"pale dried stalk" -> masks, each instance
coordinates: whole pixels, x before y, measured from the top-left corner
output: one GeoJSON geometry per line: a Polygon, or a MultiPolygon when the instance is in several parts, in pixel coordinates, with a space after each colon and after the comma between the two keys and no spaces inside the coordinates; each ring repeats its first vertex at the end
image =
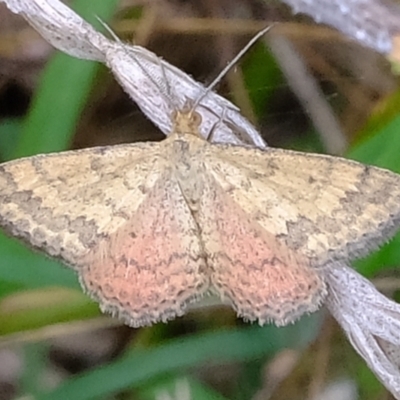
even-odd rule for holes
{"type": "MultiPolygon", "coordinates": [[[[166,133],[170,131],[172,121],[171,113],[175,107],[182,107],[185,98],[194,102],[205,91],[204,87],[176,68],[161,60],[152,53],[138,46],[128,46],[119,42],[113,42],[105,38],[58,0],[1,0],[14,12],[20,14],[48,40],[55,46],[72,55],[83,58],[104,62],[109,66],[126,91],[139,105],[148,117],[166,133]]],[[[328,308],[341,325],[354,347],[394,396],[400,400],[400,306],[379,293],[370,282],[350,268],[344,265],[335,265],[324,272],[329,292],[326,302],[328,308]]],[[[202,133],[206,135],[215,122],[224,117],[212,136],[216,140],[232,143],[242,142],[237,137],[238,132],[245,133],[253,144],[263,147],[263,143],[253,126],[241,116],[236,108],[226,100],[211,91],[196,109],[203,116],[202,133]]]]}
{"type": "Polygon", "coordinates": [[[392,52],[394,36],[397,36],[400,30],[400,7],[392,1],[383,0],[281,0],[290,5],[295,13],[299,12],[310,15],[316,22],[323,23],[332,26],[361,44],[371,48],[380,53],[388,54],[392,52]]]}
{"type": "MultiPolygon", "coordinates": [[[[131,46],[118,41],[111,41],[101,34],[74,12],[58,0],[0,0],[5,3],[10,10],[22,16],[47,40],[55,47],[75,57],[102,62],[106,64],[124,89],[138,105],[147,117],[167,135],[172,131],[171,115],[175,110],[183,107],[186,102],[195,102],[205,90],[204,86],[193,79],[182,71],[156,56],[155,54],[139,46],[131,46]]],[[[202,135],[206,137],[215,125],[213,137],[215,141],[242,144],[250,144],[265,148],[265,143],[253,125],[242,116],[236,106],[224,98],[211,91],[202,100],[195,110],[201,114],[203,121],[201,128],[202,135]]]]}
{"type": "Polygon", "coordinates": [[[359,353],[382,382],[392,393],[396,399],[400,399],[400,305],[390,300],[376,290],[374,286],[366,279],[349,267],[340,264],[327,271],[326,276],[328,284],[328,295],[326,301],[326,306],[342,327],[354,348],[359,353]]]}

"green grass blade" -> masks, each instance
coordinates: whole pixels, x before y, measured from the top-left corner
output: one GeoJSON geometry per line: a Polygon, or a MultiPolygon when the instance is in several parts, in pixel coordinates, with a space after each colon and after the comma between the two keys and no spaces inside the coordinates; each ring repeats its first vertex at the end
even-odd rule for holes
{"type": "Polygon", "coordinates": [[[291,347],[302,348],[314,339],[320,324],[320,314],[314,314],[311,316],[305,317],[296,324],[281,328],[270,325],[262,328],[258,327],[248,327],[234,330],[205,333],[194,336],[172,340],[166,344],[152,349],[134,351],[126,357],[111,364],[68,380],[53,391],[38,396],[38,400],[86,400],[100,398],[127,388],[137,387],[158,376],[206,363],[215,365],[232,362],[247,361],[273,355],[280,350],[291,347]]]}

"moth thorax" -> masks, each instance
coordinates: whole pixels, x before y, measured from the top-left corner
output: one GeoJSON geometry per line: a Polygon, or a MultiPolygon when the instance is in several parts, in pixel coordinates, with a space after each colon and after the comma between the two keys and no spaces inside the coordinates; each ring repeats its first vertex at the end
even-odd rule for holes
{"type": "Polygon", "coordinates": [[[189,205],[195,204],[199,203],[200,199],[203,195],[204,191],[204,172],[200,163],[196,162],[189,163],[188,160],[181,159],[175,166],[175,176],[178,182],[183,195],[189,205]]]}

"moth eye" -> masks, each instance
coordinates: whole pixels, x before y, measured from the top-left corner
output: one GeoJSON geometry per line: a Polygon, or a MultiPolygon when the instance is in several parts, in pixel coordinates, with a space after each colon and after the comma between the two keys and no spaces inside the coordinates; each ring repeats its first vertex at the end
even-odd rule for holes
{"type": "Polygon", "coordinates": [[[197,127],[200,126],[201,122],[202,122],[202,118],[200,114],[201,113],[195,112],[193,112],[192,117],[193,124],[197,127]]]}

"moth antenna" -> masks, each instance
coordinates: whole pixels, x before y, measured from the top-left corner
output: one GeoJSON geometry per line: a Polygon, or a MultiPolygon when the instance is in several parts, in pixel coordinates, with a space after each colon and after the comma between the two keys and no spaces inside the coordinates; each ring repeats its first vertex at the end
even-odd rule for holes
{"type": "Polygon", "coordinates": [[[113,31],[109,25],[98,16],[96,15],[95,17],[99,22],[106,30],[116,42],[121,43],[123,43],[122,42],[115,32],[113,31]]]}
{"type": "MultiPolygon", "coordinates": [[[[151,74],[149,74],[146,68],[144,68],[139,59],[134,56],[134,52],[130,53],[130,54],[140,68],[146,76],[156,87],[160,88],[159,93],[163,96],[166,101],[170,103],[176,112],[179,108],[175,102],[171,93],[171,87],[168,79],[165,72],[165,68],[160,57],[156,56],[156,60],[161,70],[166,86],[166,93],[162,91],[160,86],[158,82],[153,78],[151,74]]],[[[97,19],[103,26],[112,37],[115,41],[121,44],[124,51],[126,45],[116,34],[107,23],[103,21],[100,17],[96,16],[97,19]]]]}
{"type": "Polygon", "coordinates": [[[213,125],[211,128],[206,140],[211,142],[217,127],[221,124],[225,117],[226,113],[226,108],[224,108],[222,112],[222,114],[218,119],[213,125]]]}
{"type": "Polygon", "coordinates": [[[172,94],[171,87],[169,80],[166,74],[166,70],[161,58],[157,57],[157,63],[159,64],[164,80],[166,87],[166,94],[163,93],[166,99],[167,99],[171,102],[170,103],[174,109],[175,113],[178,112],[179,108],[178,104],[176,103],[172,94]]]}
{"type": "Polygon", "coordinates": [[[200,103],[213,89],[227,73],[238,61],[249,49],[257,40],[265,34],[277,24],[273,23],[256,34],[246,45],[227,65],[217,76],[211,83],[194,103],[192,107],[192,112],[200,103]]]}

